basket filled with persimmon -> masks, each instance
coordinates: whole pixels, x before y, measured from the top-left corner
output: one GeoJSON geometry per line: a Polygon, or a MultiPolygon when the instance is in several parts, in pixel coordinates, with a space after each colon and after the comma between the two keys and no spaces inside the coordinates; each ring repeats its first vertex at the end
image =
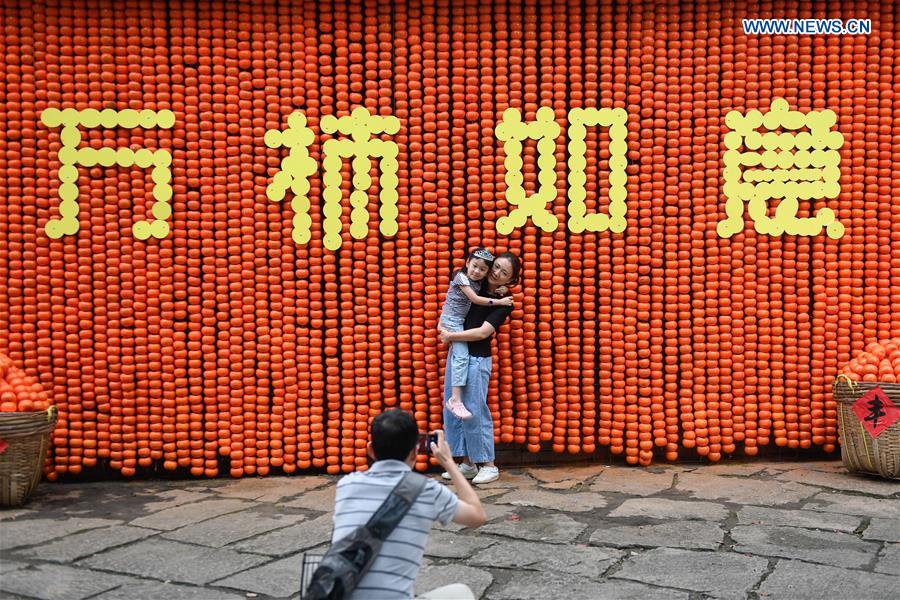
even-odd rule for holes
{"type": "Polygon", "coordinates": [[[900,337],[883,342],[873,342],[841,370],[834,383],[834,395],[838,405],[839,428],[842,460],[848,471],[875,474],[888,478],[900,479],[900,382],[900,337]]]}
{"type": "Polygon", "coordinates": [[[57,420],[56,406],[51,406],[47,396],[40,385],[15,366],[7,356],[0,354],[0,507],[15,507],[25,503],[40,480],[52,432],[57,420]]]}

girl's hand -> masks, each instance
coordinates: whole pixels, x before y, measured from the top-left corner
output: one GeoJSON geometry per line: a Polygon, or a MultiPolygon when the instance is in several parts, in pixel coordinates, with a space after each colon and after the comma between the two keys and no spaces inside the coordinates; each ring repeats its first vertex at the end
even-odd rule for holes
{"type": "Polygon", "coordinates": [[[495,301],[495,303],[501,306],[512,306],[513,304],[513,298],[510,296],[506,296],[508,297],[505,297],[495,301]]]}
{"type": "Polygon", "coordinates": [[[438,325],[438,333],[440,340],[441,338],[442,343],[446,345],[450,343],[449,336],[449,331],[438,325]]]}

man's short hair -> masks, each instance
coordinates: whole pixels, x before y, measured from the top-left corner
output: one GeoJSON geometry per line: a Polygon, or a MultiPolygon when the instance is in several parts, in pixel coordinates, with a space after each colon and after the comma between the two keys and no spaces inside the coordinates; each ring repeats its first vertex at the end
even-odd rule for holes
{"type": "Polygon", "coordinates": [[[391,409],[381,413],[374,418],[371,427],[371,440],[376,461],[390,459],[405,461],[418,442],[419,431],[416,423],[411,413],[400,409],[391,409]]]}

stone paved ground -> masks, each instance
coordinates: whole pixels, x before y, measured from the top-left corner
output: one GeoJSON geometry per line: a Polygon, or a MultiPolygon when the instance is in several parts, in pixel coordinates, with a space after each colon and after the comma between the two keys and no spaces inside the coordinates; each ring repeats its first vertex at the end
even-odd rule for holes
{"type": "MultiPolygon", "coordinates": [[[[833,598],[874,599],[898,598],[900,587],[900,482],[849,475],[838,461],[661,466],[643,469],[604,465],[506,470],[499,481],[480,488],[490,522],[476,532],[453,525],[434,529],[416,587],[421,592],[454,581],[465,581],[483,598],[492,600],[561,598],[576,599],[833,598]]],[[[296,476],[262,479],[41,484],[26,508],[0,511],[0,597],[72,600],[155,599],[183,600],[297,597],[302,554],[308,550],[321,552],[330,535],[335,477],[296,476]]]]}

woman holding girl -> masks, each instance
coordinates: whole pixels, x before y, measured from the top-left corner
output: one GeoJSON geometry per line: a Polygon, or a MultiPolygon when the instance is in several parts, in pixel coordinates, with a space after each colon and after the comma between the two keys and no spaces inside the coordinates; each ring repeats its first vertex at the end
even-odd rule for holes
{"type": "MultiPolygon", "coordinates": [[[[520,263],[517,256],[506,251],[494,259],[481,290],[480,295],[494,302],[472,304],[465,317],[462,331],[451,331],[441,325],[438,330],[443,343],[452,343],[447,359],[449,363],[460,342],[467,342],[467,370],[465,387],[461,388],[461,402],[472,417],[461,421],[445,406],[444,412],[445,436],[454,457],[461,457],[460,471],[478,485],[499,479],[499,471],[494,462],[494,426],[487,402],[488,387],[492,369],[492,352],[491,341],[494,333],[509,317],[512,311],[512,304],[508,289],[518,282],[520,263]]],[[[450,377],[445,377],[445,398],[449,395],[453,386],[450,377]]],[[[449,474],[444,472],[443,477],[449,480],[449,474]]]]}

